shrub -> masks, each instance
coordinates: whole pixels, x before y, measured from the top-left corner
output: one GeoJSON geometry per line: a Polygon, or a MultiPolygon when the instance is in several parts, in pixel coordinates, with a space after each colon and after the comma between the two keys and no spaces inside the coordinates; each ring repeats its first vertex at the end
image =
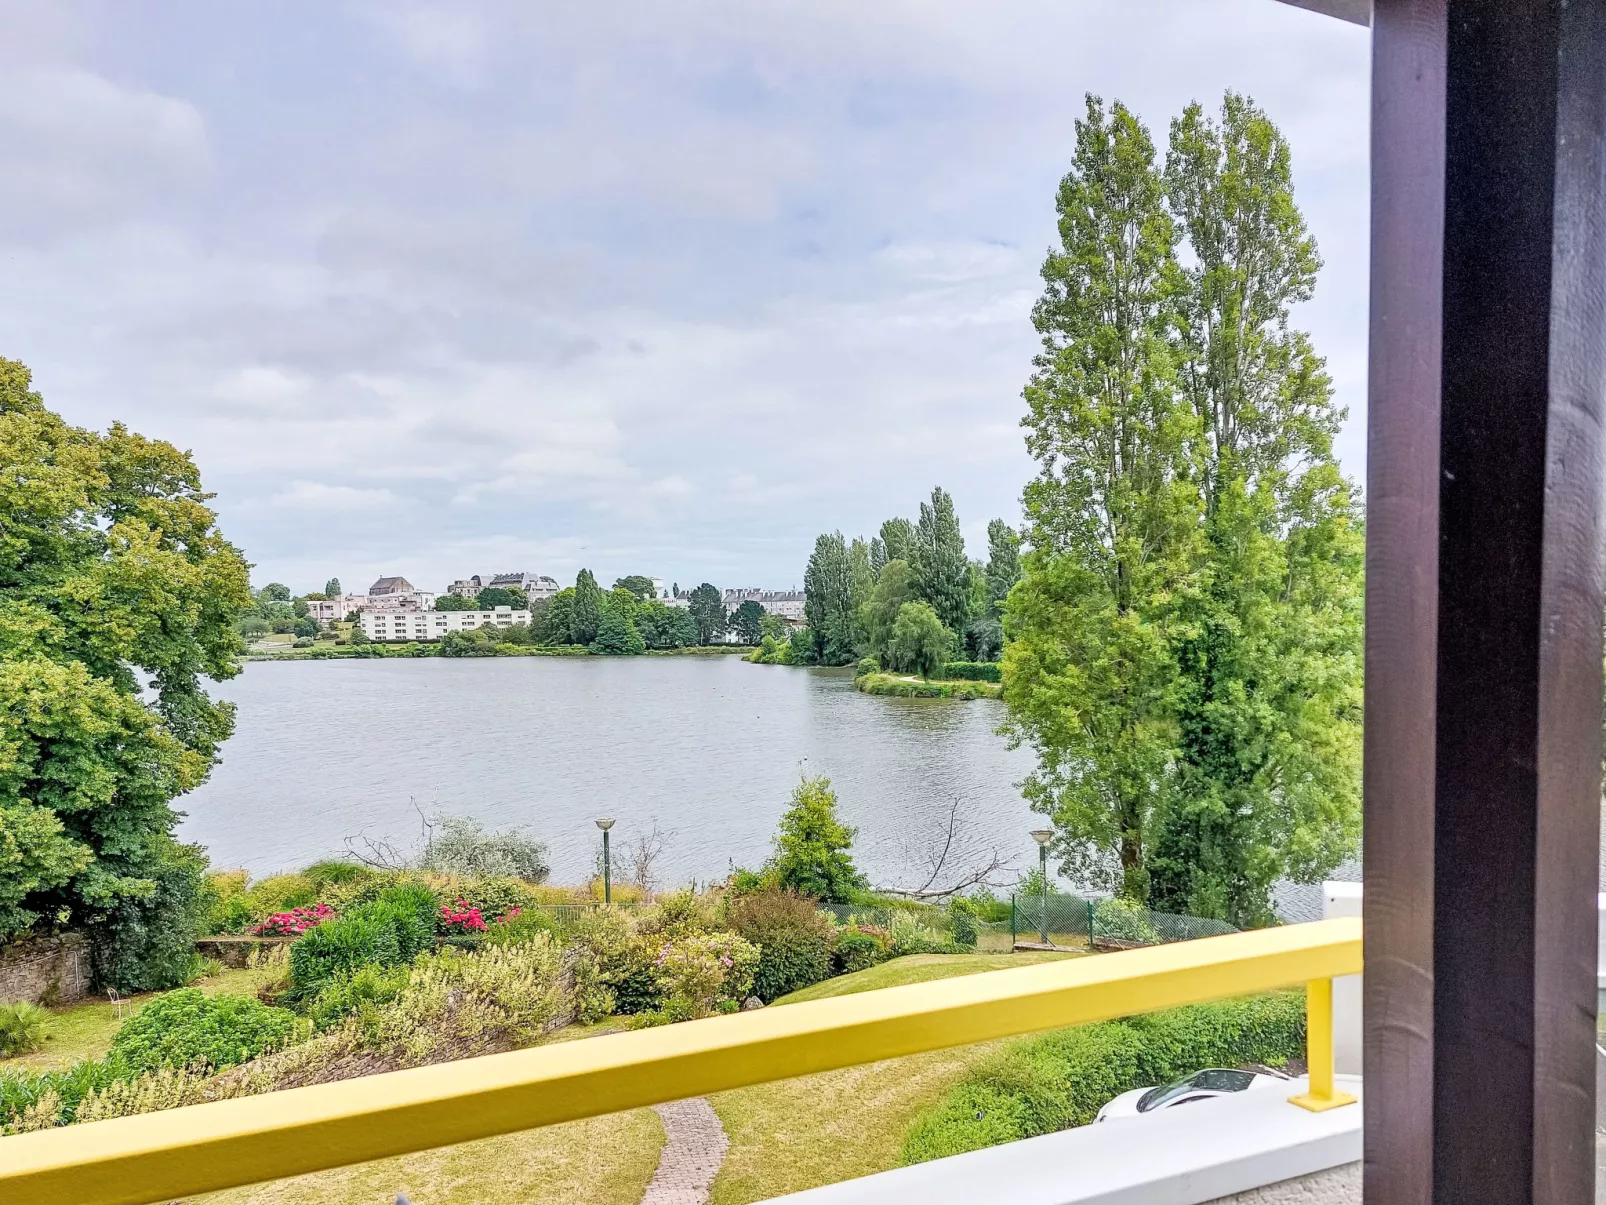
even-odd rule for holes
{"type": "Polygon", "coordinates": [[[328,904],[319,904],[312,907],[292,909],[288,912],[274,913],[250,930],[257,936],[301,936],[310,929],[334,917],[334,911],[328,904]]]}
{"type": "Polygon", "coordinates": [[[856,928],[850,928],[843,931],[837,938],[834,951],[837,965],[841,973],[850,973],[866,969],[883,961],[890,956],[890,946],[882,936],[856,928]]]}
{"type": "Polygon", "coordinates": [[[539,934],[550,934],[556,941],[558,933],[558,923],[548,914],[543,911],[512,909],[490,925],[483,937],[482,944],[493,945],[514,945],[534,939],[539,934]]]}
{"type": "Polygon", "coordinates": [[[835,930],[833,924],[811,901],[791,892],[768,890],[741,897],[731,904],[727,922],[733,931],[761,949],[754,975],[753,992],[766,1003],[831,976],[835,930]]]}
{"type": "Polygon", "coordinates": [[[152,885],[147,895],[119,895],[105,914],[88,926],[97,985],[125,993],[173,988],[188,983],[201,968],[194,942],[205,933],[214,898],[206,880],[206,859],[200,847],[180,844],[164,834],[156,836],[153,860],[146,874],[152,885]]]}
{"type": "Polygon", "coordinates": [[[419,863],[420,868],[442,874],[470,877],[512,877],[535,883],[544,882],[549,873],[548,849],[545,843],[527,836],[518,828],[488,833],[481,823],[471,818],[447,816],[437,821],[440,831],[432,836],[419,863]]]}
{"type": "Polygon", "coordinates": [[[488,924],[513,913],[522,913],[541,904],[540,894],[527,882],[516,877],[495,876],[482,878],[450,879],[436,886],[442,899],[459,903],[465,909],[477,909],[488,924]]]}
{"type": "Polygon", "coordinates": [[[1161,937],[1148,918],[1147,910],[1129,899],[1117,897],[1100,901],[1094,908],[1093,925],[1096,936],[1145,944],[1160,944],[1161,937]]]}
{"type": "Polygon", "coordinates": [[[49,1036],[53,1027],[50,1015],[46,1010],[28,1001],[0,1005],[0,1059],[29,1053],[40,1049],[49,1036]]]}
{"type": "Polygon", "coordinates": [[[940,1103],[917,1117],[904,1139],[903,1162],[915,1163],[1087,1124],[1106,1101],[1132,1088],[1162,1084],[1205,1067],[1258,1063],[1276,1066],[1305,1053],[1304,1000],[1300,993],[1279,993],[1202,1005],[1049,1033],[1018,1043],[977,1068],[940,1103]]]}
{"type": "Polygon", "coordinates": [[[395,1000],[405,988],[411,971],[405,966],[380,966],[368,964],[351,971],[339,973],[327,982],[306,1010],[315,1030],[320,1032],[336,1026],[352,1015],[366,1012],[395,1000]]]}
{"type": "Polygon", "coordinates": [[[107,1058],[120,1074],[134,1075],[163,1068],[221,1068],[239,1064],[288,1042],[295,1032],[296,1020],[291,1012],[265,1005],[253,998],[228,995],[209,996],[197,989],[187,988],[167,993],[146,1005],[117,1030],[107,1058]]]}
{"type": "Polygon", "coordinates": [[[375,877],[376,871],[355,862],[333,859],[313,863],[301,873],[312,885],[314,890],[320,894],[327,888],[361,882],[375,877]]]}
{"type": "Polygon", "coordinates": [[[577,956],[577,1011],[580,1021],[591,1022],[611,1013],[627,1014],[654,1010],[660,1001],[658,982],[652,964],[656,953],[635,932],[625,915],[613,909],[602,909],[585,915],[574,927],[569,938],[577,956]]]}
{"type": "Polygon", "coordinates": [[[665,1012],[675,1020],[704,1017],[719,1011],[735,1011],[752,988],[755,969],[760,959],[759,949],[734,933],[699,933],[679,937],[662,946],[654,962],[654,972],[658,981],[665,1012]]]}
{"type": "Polygon", "coordinates": [[[466,935],[484,933],[488,927],[479,908],[469,905],[463,899],[459,899],[453,904],[441,904],[436,929],[447,935],[466,935]]]}
{"type": "Polygon", "coordinates": [[[976,908],[969,900],[959,897],[950,900],[948,910],[952,940],[955,945],[968,948],[974,948],[977,942],[976,908]]]}
{"type": "Polygon", "coordinates": [[[981,681],[996,683],[1001,682],[1001,664],[997,662],[948,662],[941,667],[940,675],[943,679],[981,681]]]}
{"type": "Polygon", "coordinates": [[[875,656],[867,656],[858,661],[855,671],[855,678],[863,677],[874,674],[878,674],[882,672],[881,662],[875,656]]]}
{"type": "Polygon", "coordinates": [[[334,920],[311,929],[290,948],[290,979],[293,998],[307,1000],[337,975],[370,964],[381,966],[405,964],[432,946],[438,905],[434,894],[421,884],[401,883],[385,889],[375,900],[358,906],[334,920]]]}

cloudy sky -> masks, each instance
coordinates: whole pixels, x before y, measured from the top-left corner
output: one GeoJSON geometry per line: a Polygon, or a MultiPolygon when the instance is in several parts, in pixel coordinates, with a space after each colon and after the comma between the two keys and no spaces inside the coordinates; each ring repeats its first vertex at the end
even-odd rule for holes
{"type": "Polygon", "coordinates": [[[1300,198],[1326,261],[1316,300],[1302,312],[1352,414],[1340,451],[1350,472],[1363,474],[1367,42],[1366,31],[1264,0],[799,0],[616,0],[612,3],[70,2],[0,1],[0,354],[28,362],[48,402],[80,425],[118,420],[194,451],[229,534],[257,565],[254,577],[314,590],[331,574],[360,590],[378,573],[401,573],[428,589],[467,573],[527,568],[571,581],[576,570],[779,587],[796,584],[816,531],[868,532],[942,483],[954,496],[974,552],[990,516],[1014,518],[1030,469],[1017,424],[1034,338],[1027,318],[1085,91],[1126,100],[1158,133],[1190,99],[1215,104],[1226,87],[1252,94],[1291,137],[1300,198]]]}

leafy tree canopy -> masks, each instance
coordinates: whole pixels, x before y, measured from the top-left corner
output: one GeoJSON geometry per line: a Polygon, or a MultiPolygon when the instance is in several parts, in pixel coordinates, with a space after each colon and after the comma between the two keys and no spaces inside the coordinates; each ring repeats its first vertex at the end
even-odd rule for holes
{"type": "Polygon", "coordinates": [[[326,583],[323,589],[323,593],[326,598],[337,598],[343,593],[341,584],[338,578],[330,578],[326,583]]]}
{"type": "Polygon", "coordinates": [[[570,640],[577,644],[588,644],[596,638],[601,620],[604,594],[589,569],[580,569],[572,597],[572,610],[570,620],[570,640]]]}
{"type": "Polygon", "coordinates": [[[490,610],[503,606],[519,610],[525,609],[528,604],[528,598],[525,592],[519,588],[496,587],[487,587],[480,590],[474,600],[480,610],[490,610]]]}
{"type": "Polygon", "coordinates": [[[766,612],[762,605],[751,599],[746,599],[732,612],[729,625],[743,645],[758,645],[765,634],[763,622],[766,612]]]}
{"type": "Polygon", "coordinates": [[[641,575],[630,575],[616,580],[613,588],[627,590],[639,600],[647,600],[654,597],[654,587],[651,579],[641,575]]]}
{"type": "Polygon", "coordinates": [[[922,601],[911,601],[903,604],[896,616],[888,646],[888,657],[891,668],[903,671],[916,672],[928,678],[937,673],[943,664],[952,658],[955,644],[954,634],[943,625],[932,606],[922,601]]]}
{"type": "Polygon", "coordinates": [[[123,985],[165,986],[154,944],[166,940],[152,909],[185,910],[163,894],[174,882],[197,883],[192,859],[169,835],[177,819],[171,800],[201,783],[233,726],[233,707],[206,695],[201,680],[233,677],[240,643],[231,621],[253,606],[244,559],[219,533],[193,461],[167,443],[147,439],[116,423],[103,435],[70,426],[46,408],[22,363],[0,359],[0,935],[17,932],[42,919],[92,927],[105,943],[124,943],[101,978],[123,985]]]}
{"type": "Polygon", "coordinates": [[[1014,735],[1036,748],[1039,765],[1025,786],[1034,808],[1053,816],[1065,873],[1159,907],[1253,924],[1270,919],[1269,886],[1281,875],[1312,881],[1352,851],[1358,830],[1361,546],[1359,511],[1330,451],[1341,417],[1322,363],[1290,321],[1292,306],[1309,297],[1319,261],[1293,200],[1287,143],[1252,103],[1229,94],[1216,121],[1194,105],[1175,122],[1163,170],[1145,128],[1126,108],[1089,98],[1058,199],[1060,244],[1043,264],[1044,293],[1033,314],[1043,345],[1026,391],[1028,448],[1041,467],[1025,493],[1030,542],[1021,583],[1007,595],[1004,682],[1014,735]]]}
{"type": "Polygon", "coordinates": [[[433,609],[438,612],[452,612],[478,609],[478,603],[477,599],[454,594],[444,594],[437,596],[433,609]]]}
{"type": "Polygon", "coordinates": [[[283,583],[273,582],[263,587],[260,593],[263,599],[276,602],[289,602],[292,597],[289,587],[283,583]]]}
{"type": "Polygon", "coordinates": [[[689,612],[698,629],[698,643],[704,645],[712,644],[716,638],[724,633],[726,626],[726,614],[720,590],[706,581],[694,589],[690,596],[689,612]]]}

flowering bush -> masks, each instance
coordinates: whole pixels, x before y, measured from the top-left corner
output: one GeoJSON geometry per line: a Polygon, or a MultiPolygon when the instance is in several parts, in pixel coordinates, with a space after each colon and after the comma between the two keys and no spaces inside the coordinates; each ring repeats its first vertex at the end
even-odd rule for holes
{"type": "Polygon", "coordinates": [[[334,910],[327,904],[319,903],[314,906],[294,908],[285,912],[273,913],[250,931],[257,936],[287,936],[298,937],[335,915],[334,910]]]}
{"type": "Polygon", "coordinates": [[[463,899],[459,898],[454,905],[441,905],[438,929],[447,934],[464,934],[484,932],[488,927],[479,908],[467,905],[463,899]]]}
{"type": "Polygon", "coordinates": [[[741,1004],[751,989],[760,953],[758,948],[738,935],[726,932],[695,934],[678,938],[662,946],[653,965],[664,1000],[663,1009],[670,1019],[686,1019],[707,1016],[717,1011],[732,1011],[741,1004]]]}

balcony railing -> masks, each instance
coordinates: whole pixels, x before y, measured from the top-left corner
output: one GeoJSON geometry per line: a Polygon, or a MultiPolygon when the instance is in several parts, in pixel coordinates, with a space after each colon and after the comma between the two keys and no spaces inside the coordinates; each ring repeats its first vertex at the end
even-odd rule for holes
{"type": "Polygon", "coordinates": [[[1310,1092],[1293,1103],[1319,1110],[1347,1102],[1332,1084],[1331,978],[1361,971],[1361,922],[1336,919],[894,988],[0,1139],[0,1200],[45,1205],[141,1205],[367,1161],[760,1083],[941,1049],[1301,984],[1307,984],[1310,1092]]]}

